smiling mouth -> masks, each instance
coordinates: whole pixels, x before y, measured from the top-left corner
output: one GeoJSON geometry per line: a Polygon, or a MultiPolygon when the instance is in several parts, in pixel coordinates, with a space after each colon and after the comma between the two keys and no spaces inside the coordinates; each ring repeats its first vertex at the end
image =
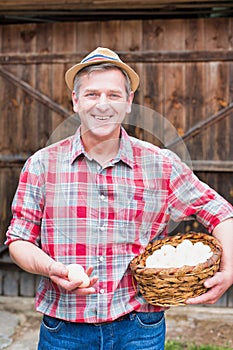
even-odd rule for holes
{"type": "Polygon", "coordinates": [[[95,116],[95,119],[100,120],[107,120],[111,118],[110,116],[95,116]]]}

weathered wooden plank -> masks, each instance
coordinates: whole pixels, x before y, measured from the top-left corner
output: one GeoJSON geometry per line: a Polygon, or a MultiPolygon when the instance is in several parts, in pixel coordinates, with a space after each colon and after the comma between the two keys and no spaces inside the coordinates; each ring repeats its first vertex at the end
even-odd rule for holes
{"type": "MultiPolygon", "coordinates": [[[[204,130],[200,133],[196,133],[194,137],[188,137],[189,132],[194,132],[195,128],[200,122],[201,120],[205,119],[205,80],[206,64],[204,62],[199,62],[188,62],[185,66],[185,100],[186,106],[185,127],[185,131],[182,137],[183,142],[187,145],[191,159],[206,159],[206,142],[204,130]]],[[[186,50],[205,50],[204,36],[203,34],[204,28],[204,23],[203,19],[197,20],[191,19],[185,23],[185,42],[186,50]]]]}
{"type": "Polygon", "coordinates": [[[159,48],[162,52],[164,51],[177,52],[184,51],[185,49],[185,40],[184,21],[181,19],[174,19],[171,21],[162,21],[160,25],[156,30],[157,34],[154,38],[154,41],[158,39],[159,40],[160,38],[159,48]]]}
{"type": "Polygon", "coordinates": [[[3,274],[3,295],[10,296],[18,296],[19,294],[19,275],[18,271],[14,271],[8,270],[3,274]]]}
{"type": "MultiPolygon", "coordinates": [[[[54,101],[53,102],[52,93],[53,84],[52,75],[52,66],[47,64],[40,64],[36,66],[35,77],[35,81],[33,87],[35,92],[37,92],[38,98],[40,94],[41,96],[37,101],[40,102],[42,96],[44,103],[40,103],[40,108],[36,108],[33,116],[31,122],[32,128],[33,128],[31,137],[34,137],[38,148],[43,148],[47,140],[52,129],[52,110],[58,112],[61,106],[54,101]]],[[[38,31],[36,43],[36,52],[43,52],[45,51],[49,53],[53,52],[52,48],[53,38],[52,25],[43,25],[38,27],[41,29],[38,31]]],[[[63,111],[65,109],[62,107],[63,111]]]]}
{"type": "Polygon", "coordinates": [[[64,117],[70,116],[70,112],[65,109],[56,103],[51,99],[47,96],[35,89],[31,86],[25,82],[21,80],[11,73],[1,68],[0,69],[0,75],[6,79],[10,82],[24,90],[26,92],[35,99],[39,101],[41,103],[52,109],[64,117]]]}
{"type": "MultiPolygon", "coordinates": [[[[15,113],[17,122],[17,126],[14,130],[14,134],[15,138],[14,145],[20,149],[25,152],[35,149],[34,147],[38,148],[38,144],[33,125],[35,109],[37,105],[36,101],[32,98],[31,98],[29,94],[25,94],[25,91],[18,86],[11,84],[11,88],[15,91],[15,103],[16,109],[15,113]]],[[[36,33],[37,27],[35,24],[30,24],[27,26],[19,26],[19,39],[20,51],[25,53],[32,52],[32,53],[36,51],[36,43],[37,37],[36,33]]],[[[36,66],[34,65],[24,66],[26,65],[19,65],[15,77],[16,77],[31,86],[35,86],[35,76],[36,66]]],[[[13,152],[17,152],[15,149],[13,152]]],[[[9,70],[11,71],[11,67],[9,70]]]]}
{"type": "Polygon", "coordinates": [[[26,155],[20,154],[0,154],[0,164],[1,164],[5,167],[9,165],[10,167],[11,165],[12,164],[20,164],[24,163],[29,156],[31,154],[26,155]]]}
{"type": "MultiPolygon", "coordinates": [[[[173,123],[174,112],[176,115],[178,103],[173,104],[169,99],[176,99],[178,91],[177,90],[177,85],[179,85],[178,90],[182,88],[180,66],[177,71],[173,66],[178,67],[178,64],[174,63],[170,66],[162,63],[162,59],[158,64],[147,62],[144,66],[144,85],[143,89],[144,99],[144,104],[161,115],[161,118],[145,118],[145,124],[149,126],[148,130],[151,130],[151,134],[144,134],[147,140],[159,145],[166,144],[167,140],[176,136],[177,134],[174,135],[174,129],[170,127],[169,121],[173,123]],[[172,104],[172,109],[167,105],[172,104]],[[157,141],[153,138],[157,136],[157,141]]],[[[177,29],[173,37],[174,40],[171,40],[171,25],[164,21],[159,20],[155,22],[152,20],[143,21],[143,53],[148,52],[163,52],[168,46],[172,50],[183,50],[184,44],[182,26],[182,21],[178,20],[173,21],[174,25],[177,29]]],[[[180,127],[180,123],[178,123],[177,128],[178,130],[180,127]]],[[[181,121],[183,116],[182,115],[180,119],[181,121]]]]}
{"type": "Polygon", "coordinates": [[[31,297],[35,296],[35,292],[37,288],[37,283],[36,276],[32,274],[21,271],[19,275],[19,295],[25,297],[31,297]]]}
{"type": "MultiPolygon", "coordinates": [[[[7,151],[12,150],[15,144],[15,139],[17,139],[15,133],[17,130],[17,114],[18,108],[17,93],[16,89],[12,89],[11,84],[7,83],[5,80],[1,79],[1,94],[0,98],[1,112],[1,118],[0,125],[1,123],[0,140],[0,150],[7,151]],[[14,133],[11,131],[14,130],[14,133]]],[[[13,26],[10,26],[9,31],[4,27],[2,30],[2,52],[14,52],[16,53],[20,51],[20,35],[13,26]]],[[[20,67],[14,66],[9,66],[11,70],[13,75],[16,75],[20,67]]],[[[21,143],[17,146],[20,147],[21,143]]]]}
{"type": "MultiPolygon", "coordinates": [[[[209,124],[211,127],[207,129],[206,139],[207,145],[207,150],[206,159],[226,159],[229,157],[228,146],[228,139],[224,137],[222,130],[228,130],[228,118],[221,118],[221,116],[225,115],[224,110],[227,112],[233,110],[227,105],[229,104],[228,85],[228,79],[229,73],[227,64],[222,65],[221,63],[210,63],[207,68],[206,75],[206,90],[205,95],[208,102],[205,106],[205,115],[210,116],[215,114],[216,118],[214,123],[209,124]]],[[[232,104],[229,106],[232,107],[232,104]]]]}
{"type": "MultiPolygon", "coordinates": [[[[200,62],[189,62],[186,64],[185,83],[186,109],[186,119],[185,132],[182,138],[189,150],[191,159],[206,159],[206,143],[205,136],[203,134],[195,134],[195,138],[188,138],[187,136],[190,130],[193,130],[198,123],[205,118],[204,108],[205,100],[205,79],[206,65],[204,61],[200,62]]],[[[186,50],[194,49],[201,50],[201,49],[205,50],[204,35],[203,36],[204,26],[203,19],[195,21],[196,20],[186,21],[185,28],[185,41],[187,49],[186,50]]]]}
{"type": "Polygon", "coordinates": [[[121,21],[119,20],[115,20],[117,21],[105,21],[101,23],[101,34],[102,32],[101,41],[101,45],[105,47],[113,48],[117,50],[120,44],[120,42],[122,38],[120,35],[120,29],[121,21]],[[112,33],[116,33],[115,34],[113,37],[112,33]]]}
{"type": "MultiPolygon", "coordinates": [[[[171,5],[174,7],[199,7],[197,8],[206,7],[216,7],[218,4],[216,1],[210,0],[202,0],[195,4],[195,2],[186,0],[174,0],[176,1],[168,0],[143,0],[145,1],[137,0],[132,1],[128,0],[127,1],[121,0],[116,1],[110,0],[88,0],[84,1],[80,0],[76,0],[75,2],[71,0],[62,0],[50,1],[49,3],[45,0],[38,0],[33,3],[29,0],[1,0],[0,5],[0,9],[28,9],[86,9],[90,8],[95,9],[106,9],[141,8],[162,8],[171,5]]],[[[231,5],[230,1],[220,1],[219,6],[223,7],[228,6],[230,7],[231,5]]]]}
{"type": "MultiPolygon", "coordinates": [[[[77,46],[81,37],[85,39],[86,42],[90,40],[86,40],[87,36],[87,33],[84,33],[82,37],[82,32],[77,30],[78,23],[72,22],[74,23],[54,23],[51,27],[52,30],[51,34],[52,36],[51,53],[64,53],[68,52],[75,56],[77,50],[77,46]],[[58,41],[57,38],[61,38],[58,41]]],[[[62,107],[68,111],[67,115],[72,115],[73,111],[72,109],[71,94],[70,90],[66,86],[64,77],[66,70],[71,66],[70,62],[65,62],[61,64],[60,63],[49,65],[48,66],[50,69],[50,81],[51,91],[50,93],[53,100],[57,105],[64,106],[62,107]]],[[[48,142],[51,142],[52,134],[54,138],[54,133],[56,131],[59,126],[61,131],[60,134],[62,138],[63,133],[61,125],[64,123],[64,118],[53,110],[51,110],[51,121],[52,123],[51,128],[52,132],[50,135],[48,142]]],[[[56,135],[57,138],[57,132],[56,135]]]]}
{"type": "Polygon", "coordinates": [[[118,41],[118,45],[115,50],[119,52],[123,51],[122,50],[123,47],[125,51],[131,52],[129,53],[139,52],[143,52],[144,39],[143,26],[143,21],[141,20],[132,20],[128,21],[120,21],[120,29],[119,27],[120,32],[119,33],[122,40],[118,41]]]}
{"type": "MultiPolygon", "coordinates": [[[[174,63],[173,65],[164,65],[164,99],[165,97],[164,106],[164,115],[171,124],[176,126],[176,130],[181,137],[184,133],[185,127],[185,102],[184,98],[185,94],[185,80],[184,65],[174,63]]],[[[171,128],[170,129],[169,125],[164,129],[165,136],[164,140],[165,144],[169,144],[174,137],[174,132],[170,132],[171,128]]]]}
{"type": "Polygon", "coordinates": [[[233,161],[231,160],[191,160],[191,164],[192,168],[195,172],[214,172],[218,173],[227,172],[232,173],[233,171],[233,161]]]}
{"type": "Polygon", "coordinates": [[[215,18],[214,22],[210,19],[207,19],[204,23],[204,28],[203,34],[205,49],[210,51],[215,50],[222,50],[231,49],[232,47],[232,32],[230,32],[229,27],[229,19],[224,17],[225,25],[223,25],[223,18],[215,18]]]}
{"type": "MultiPolygon", "coordinates": [[[[161,51],[151,50],[133,51],[125,52],[127,51],[116,50],[121,57],[125,62],[132,63],[140,62],[141,63],[173,63],[182,62],[186,63],[191,62],[212,62],[216,61],[220,62],[233,61],[233,51],[226,50],[216,51],[197,50],[183,51],[161,51]]],[[[24,65],[48,63],[49,64],[72,64],[81,61],[84,56],[97,46],[91,42],[90,49],[78,51],[74,53],[40,53],[42,52],[34,53],[0,53],[0,65],[9,65],[26,64],[24,65]]]]}
{"type": "MultiPolygon", "coordinates": [[[[197,123],[185,133],[182,137],[183,140],[186,141],[192,137],[196,136],[198,134],[204,130],[206,128],[214,124],[224,118],[232,111],[233,107],[233,103],[230,103],[228,107],[223,108],[220,110],[215,114],[203,120],[201,120],[197,123]]],[[[180,139],[178,138],[166,146],[168,147],[172,147],[175,143],[180,142],[180,139]]]]}
{"type": "Polygon", "coordinates": [[[102,34],[101,29],[102,22],[97,20],[97,16],[96,16],[94,21],[92,21],[76,22],[75,32],[76,36],[75,43],[75,47],[74,45],[75,50],[73,53],[76,62],[80,61],[85,55],[93,50],[98,46],[103,46],[102,43],[101,38],[102,34]]]}
{"type": "Polygon", "coordinates": [[[145,106],[150,108],[154,110],[162,115],[164,114],[164,106],[163,104],[164,100],[163,96],[161,92],[164,88],[164,68],[163,64],[151,64],[149,63],[144,66],[144,79],[143,81],[144,85],[142,91],[143,91],[144,101],[145,106]]]}
{"type": "Polygon", "coordinates": [[[185,50],[188,50],[192,54],[192,52],[197,51],[207,51],[205,45],[204,28],[204,24],[206,19],[200,18],[190,18],[189,20],[185,22],[184,26],[185,44],[185,50]]]}

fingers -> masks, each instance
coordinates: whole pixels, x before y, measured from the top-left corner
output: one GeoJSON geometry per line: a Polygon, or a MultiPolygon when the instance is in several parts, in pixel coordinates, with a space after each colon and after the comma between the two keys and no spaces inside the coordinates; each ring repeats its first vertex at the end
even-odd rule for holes
{"type": "Polygon", "coordinates": [[[213,277],[206,280],[204,284],[207,289],[208,289],[207,292],[201,295],[194,298],[191,298],[186,301],[186,304],[212,304],[216,303],[218,299],[222,296],[229,287],[229,282],[227,278],[225,278],[224,274],[219,272],[213,276],[213,277]]]}
{"type": "Polygon", "coordinates": [[[222,281],[221,274],[220,273],[216,273],[212,278],[208,278],[204,283],[204,286],[209,289],[210,288],[214,287],[214,286],[219,284],[223,282],[222,281]]]}
{"type": "Polygon", "coordinates": [[[98,276],[94,276],[90,279],[90,283],[89,286],[85,288],[81,288],[77,287],[73,290],[71,291],[73,292],[77,295],[85,295],[96,294],[96,288],[95,290],[94,286],[98,280],[98,276]]]}
{"type": "Polygon", "coordinates": [[[93,287],[89,287],[85,288],[78,288],[73,291],[71,291],[77,295],[84,296],[92,294],[96,294],[96,289],[93,287]]]}
{"type": "Polygon", "coordinates": [[[87,275],[90,277],[94,269],[94,267],[93,266],[89,266],[86,271],[87,275]]]}
{"type": "Polygon", "coordinates": [[[80,286],[83,282],[81,279],[74,282],[69,280],[68,277],[68,271],[67,267],[63,264],[58,262],[54,262],[50,267],[50,279],[55,283],[61,288],[78,295],[84,295],[95,294],[96,290],[94,286],[98,280],[98,276],[96,276],[90,277],[94,269],[93,266],[88,267],[86,272],[87,274],[90,278],[90,282],[89,286],[84,288],[80,287],[80,286]]]}
{"type": "Polygon", "coordinates": [[[218,298],[219,293],[212,289],[210,289],[210,290],[203,294],[194,298],[191,298],[186,301],[186,304],[194,305],[195,304],[213,304],[217,301],[219,297],[218,298]]]}

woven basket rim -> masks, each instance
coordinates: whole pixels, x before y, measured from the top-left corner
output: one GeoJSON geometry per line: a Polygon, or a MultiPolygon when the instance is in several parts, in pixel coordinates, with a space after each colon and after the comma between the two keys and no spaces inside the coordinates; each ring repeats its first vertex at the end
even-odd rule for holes
{"type": "Polygon", "coordinates": [[[152,242],[150,242],[143,252],[132,260],[130,264],[130,267],[133,272],[140,274],[147,272],[147,274],[173,275],[175,274],[179,275],[188,274],[190,275],[195,274],[217,263],[222,252],[222,248],[218,240],[214,237],[208,234],[197,232],[191,232],[184,234],[178,233],[177,235],[168,237],[152,242]],[[145,264],[146,259],[145,258],[152,254],[148,253],[157,250],[152,247],[161,245],[170,244],[181,239],[182,241],[185,239],[191,239],[195,238],[199,241],[205,242],[205,244],[211,241],[212,245],[211,250],[212,250],[213,254],[210,258],[203,263],[199,263],[199,264],[195,266],[185,265],[181,267],[163,268],[156,268],[146,267],[145,264]],[[168,242],[164,244],[164,242],[168,242]]]}

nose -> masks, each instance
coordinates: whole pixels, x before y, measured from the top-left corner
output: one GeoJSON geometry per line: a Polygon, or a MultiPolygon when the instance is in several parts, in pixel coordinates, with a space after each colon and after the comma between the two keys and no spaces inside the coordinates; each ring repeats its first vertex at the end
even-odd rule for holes
{"type": "Polygon", "coordinates": [[[106,110],[108,108],[109,104],[108,98],[107,97],[105,93],[102,93],[99,97],[98,101],[96,105],[96,107],[102,110],[106,110]]]}

